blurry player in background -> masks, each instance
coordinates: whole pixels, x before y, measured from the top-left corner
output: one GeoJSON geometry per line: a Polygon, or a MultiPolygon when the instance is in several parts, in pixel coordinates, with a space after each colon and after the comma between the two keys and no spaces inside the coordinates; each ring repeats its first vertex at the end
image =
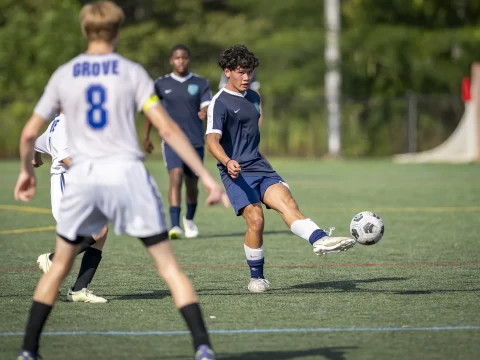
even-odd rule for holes
{"type": "MultiPolygon", "coordinates": [[[[261,83],[256,79],[256,75],[254,71],[250,80],[249,85],[249,89],[250,89],[256,92],[260,95],[259,91],[261,86],[261,83]]],[[[224,72],[222,70],[220,81],[218,87],[219,91],[220,90],[225,87],[228,81],[228,79],[224,72]]],[[[263,121],[263,108],[261,103],[260,105],[260,116],[258,121],[260,126],[262,125],[263,121]]]]}
{"type": "Polygon", "coordinates": [[[245,253],[250,270],[249,291],[256,293],[268,291],[270,283],[264,276],[264,262],[263,241],[264,219],[262,203],[268,208],[276,210],[293,233],[311,243],[315,255],[325,255],[329,253],[344,251],[354,246],[356,240],[346,237],[332,237],[301,213],[285,182],[275,171],[269,163],[259,152],[260,136],[258,122],[260,114],[260,96],[248,88],[254,70],[259,63],[255,55],[242,45],[236,45],[228,48],[222,52],[219,64],[228,79],[227,85],[214,96],[208,110],[207,131],[207,145],[210,151],[218,161],[217,165],[224,185],[237,216],[243,216],[247,224],[247,230],[244,240],[245,253]]]}
{"type": "MultiPolygon", "coordinates": [[[[45,132],[39,136],[35,143],[34,167],[42,166],[43,162],[41,157],[41,153],[50,155],[52,159],[51,172],[51,202],[52,214],[55,220],[58,221],[59,215],[60,202],[66,186],[68,186],[68,170],[71,166],[71,162],[65,128],[65,114],[59,114],[49,125],[45,132]]],[[[72,287],[68,289],[67,297],[67,301],[93,303],[107,303],[106,299],[95,295],[87,288],[93,278],[102,258],[102,250],[106,240],[108,228],[104,227],[98,236],[91,236],[79,245],[79,253],[86,252],[83,256],[80,270],[76,282],[72,287]]],[[[45,273],[50,270],[55,253],[47,253],[39,256],[37,260],[40,269],[45,273]]]]}
{"type": "Polygon", "coordinates": [[[168,235],[162,203],[154,180],[145,168],[135,129],[135,113],[143,110],[162,137],[199,177],[208,195],[207,204],[223,203],[228,207],[228,199],[220,186],[206,170],[196,152],[179,127],[169,117],[154,94],[154,83],[143,67],[117,54],[114,50],[124,18],[123,10],[109,0],[84,5],[80,13],[81,30],[88,40],[87,50],[56,70],[50,79],[30,119],[23,128],[20,141],[21,169],[14,192],[15,199],[27,202],[35,195],[36,181],[32,163],[34,144],[42,124],[63,108],[69,119],[65,123],[72,166],[69,170],[69,180],[60,204],[55,255],[50,271],[43,275],[36,287],[19,360],[38,360],[39,338],[55,300],[61,283],[70,271],[80,243],[94,233],[99,233],[109,220],[117,234],[126,233],[141,240],[152,257],[160,276],[169,288],[175,305],[182,315],[192,335],[196,360],[210,360],[215,358],[195,291],[188,278],[181,269],[173,253],[168,235]]]}
{"type": "MultiPolygon", "coordinates": [[[[204,157],[204,132],[202,122],[206,120],[207,108],[211,100],[212,95],[208,81],[200,76],[190,72],[189,68],[190,58],[190,51],[185,45],[177,44],[171,49],[170,63],[174,72],[158,78],[155,82],[155,90],[157,95],[161,100],[164,107],[170,116],[184,132],[201,159],[204,157]]],[[[170,239],[179,239],[183,234],[180,224],[181,202],[181,191],[183,179],[185,179],[186,195],[186,213],[182,220],[186,238],[195,238],[200,233],[194,220],[198,199],[198,177],[173,150],[171,146],[162,141],[163,155],[169,175],[169,196],[171,228],[169,232],[170,239]]],[[[149,136],[151,125],[147,118],[145,123],[144,134],[144,149],[150,153],[153,149],[149,136]]]]}

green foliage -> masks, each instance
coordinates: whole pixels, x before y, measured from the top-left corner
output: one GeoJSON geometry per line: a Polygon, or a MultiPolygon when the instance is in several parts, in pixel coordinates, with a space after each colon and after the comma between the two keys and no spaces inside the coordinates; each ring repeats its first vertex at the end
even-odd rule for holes
{"type": "MultiPolygon", "coordinates": [[[[118,4],[125,10],[127,18],[118,47],[120,53],[144,65],[154,78],[170,71],[168,60],[170,48],[176,43],[184,43],[192,49],[192,70],[208,78],[215,93],[219,79],[218,55],[228,44],[243,43],[250,47],[261,60],[257,75],[262,84],[261,93],[272,104],[270,113],[266,110],[265,119],[286,129],[267,129],[264,137],[270,150],[288,148],[291,154],[321,154],[325,151],[326,124],[323,101],[324,75],[324,48],[323,1],[270,0],[184,0],[170,1],[148,0],[118,0],[118,4]],[[317,138],[297,139],[308,123],[324,133],[313,132],[317,138]],[[289,104],[302,104],[305,108],[283,106],[286,97],[289,104]],[[303,148],[305,142],[319,145],[303,148]],[[282,107],[282,116],[278,116],[277,106],[282,107]],[[274,135],[283,133],[288,139],[274,135]]],[[[391,130],[381,128],[389,125],[379,112],[377,120],[361,122],[352,118],[364,105],[364,99],[403,98],[408,90],[421,94],[459,94],[461,77],[469,75],[471,63],[480,57],[480,0],[394,0],[387,3],[382,0],[342,0],[342,88],[344,103],[344,138],[357,141],[344,144],[346,154],[357,155],[388,154],[402,149],[391,150],[391,130]],[[370,132],[382,134],[387,138],[371,139],[370,132]],[[364,134],[365,138],[359,139],[357,134],[364,134]]],[[[16,153],[7,137],[20,131],[12,128],[20,127],[41,93],[50,75],[58,66],[85,49],[86,43],[79,30],[78,13],[85,1],[73,0],[56,1],[52,0],[0,0],[0,97],[2,124],[13,132],[1,136],[0,155],[16,153]],[[13,108],[24,106],[21,114],[13,108]]],[[[395,106],[389,116],[396,119],[397,128],[403,125],[404,113],[395,106]]],[[[451,129],[459,119],[453,118],[441,121],[441,133],[451,129]]]]}

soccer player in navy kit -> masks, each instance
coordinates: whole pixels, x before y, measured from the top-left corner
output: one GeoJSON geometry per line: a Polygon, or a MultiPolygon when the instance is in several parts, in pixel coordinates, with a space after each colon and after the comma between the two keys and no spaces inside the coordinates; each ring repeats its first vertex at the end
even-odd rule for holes
{"type": "Polygon", "coordinates": [[[312,244],[314,253],[320,255],[336,252],[345,251],[354,246],[355,240],[348,237],[332,237],[301,213],[285,182],[275,171],[259,151],[260,136],[258,124],[260,113],[260,96],[248,87],[254,70],[259,64],[258,59],[243,45],[236,45],[228,48],[222,52],[219,64],[228,79],[227,85],[214,96],[208,108],[207,121],[207,147],[218,161],[218,168],[229,198],[237,216],[241,215],[246,219],[247,227],[244,243],[245,252],[250,271],[249,291],[256,293],[267,291],[270,284],[265,278],[263,271],[264,264],[263,239],[264,220],[262,203],[278,212],[292,232],[312,244]]]}
{"type": "MultiPolygon", "coordinates": [[[[256,79],[256,75],[257,74],[253,73],[249,82],[249,89],[250,89],[258,93],[261,86],[260,82],[256,79]]],[[[225,87],[228,81],[228,79],[222,69],[222,72],[218,88],[220,90],[225,87]]],[[[261,127],[263,120],[263,111],[262,104],[260,104],[260,111],[259,124],[261,127]]]]}
{"type": "MultiPolygon", "coordinates": [[[[202,160],[204,156],[204,139],[202,121],[206,120],[207,108],[211,100],[212,94],[207,80],[189,71],[190,51],[185,45],[179,44],[171,49],[170,63],[174,72],[158,78],[155,82],[155,90],[163,105],[169,114],[177,123],[186,135],[202,160]]],[[[184,175],[186,188],[186,203],[187,209],[186,214],[183,218],[183,226],[186,238],[193,238],[198,236],[198,229],[194,221],[194,216],[196,211],[198,195],[198,178],[173,150],[168,144],[162,141],[164,160],[169,173],[170,182],[169,191],[169,196],[171,227],[169,231],[169,239],[178,239],[184,234],[180,226],[181,200],[181,188],[184,175]]],[[[153,149],[149,136],[151,125],[147,118],[144,131],[144,149],[150,153],[153,149]]]]}

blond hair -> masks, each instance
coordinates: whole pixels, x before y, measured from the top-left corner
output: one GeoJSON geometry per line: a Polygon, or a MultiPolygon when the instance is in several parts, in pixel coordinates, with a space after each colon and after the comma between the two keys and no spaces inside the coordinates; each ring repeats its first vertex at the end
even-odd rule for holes
{"type": "Polygon", "coordinates": [[[123,11],[121,8],[111,1],[100,1],[88,4],[83,7],[80,13],[80,21],[83,34],[90,41],[101,40],[111,43],[116,37],[120,27],[124,20],[125,16],[123,11]]]}

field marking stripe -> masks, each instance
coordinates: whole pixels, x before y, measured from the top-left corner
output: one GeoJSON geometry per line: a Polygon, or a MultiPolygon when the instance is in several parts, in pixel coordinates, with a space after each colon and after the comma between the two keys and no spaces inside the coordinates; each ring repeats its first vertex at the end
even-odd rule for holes
{"type": "Polygon", "coordinates": [[[0,205],[0,210],[7,210],[23,212],[40,213],[51,214],[51,209],[22,206],[14,205],[0,205]]]}
{"type": "Polygon", "coordinates": [[[27,233],[32,232],[38,232],[55,230],[56,228],[56,226],[45,226],[47,227],[28,228],[18,229],[6,230],[2,230],[0,231],[0,235],[11,234],[27,233]]]}
{"type": "MultiPolygon", "coordinates": [[[[361,263],[357,264],[349,263],[340,264],[306,264],[284,265],[277,265],[265,266],[266,268],[277,269],[313,268],[338,267],[480,267],[480,263],[444,263],[434,264],[436,263],[428,264],[395,264],[387,263],[383,264],[361,263]]],[[[242,269],[249,267],[246,265],[183,265],[182,268],[187,269],[242,269]]],[[[102,270],[155,270],[157,269],[153,266],[144,265],[146,266],[102,266],[102,270]]],[[[38,271],[38,268],[20,268],[0,267],[0,271],[38,271]]]]}
{"type": "MultiPolygon", "coordinates": [[[[387,332],[410,331],[451,331],[474,330],[480,330],[480,326],[438,326],[434,327],[414,327],[410,328],[406,327],[358,328],[299,328],[269,329],[252,329],[210,330],[209,334],[218,334],[222,335],[239,334],[274,333],[310,333],[333,332],[387,332]]],[[[42,333],[43,336],[93,335],[124,336],[137,336],[154,335],[158,336],[173,335],[189,335],[190,331],[180,330],[175,331],[55,331],[42,333]]],[[[23,336],[24,332],[0,332],[0,336],[4,337],[11,336],[23,336]]]]}

